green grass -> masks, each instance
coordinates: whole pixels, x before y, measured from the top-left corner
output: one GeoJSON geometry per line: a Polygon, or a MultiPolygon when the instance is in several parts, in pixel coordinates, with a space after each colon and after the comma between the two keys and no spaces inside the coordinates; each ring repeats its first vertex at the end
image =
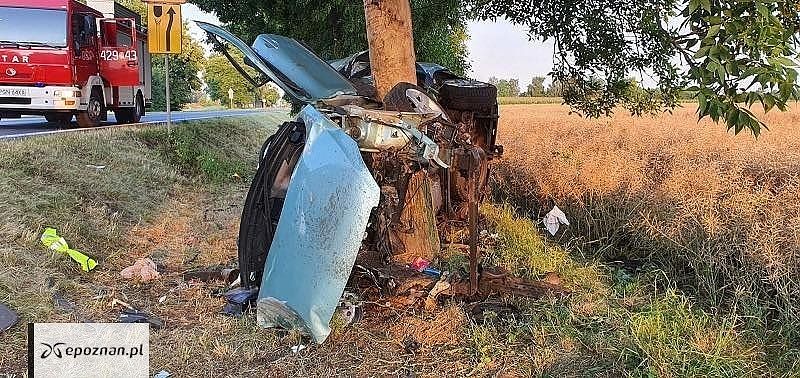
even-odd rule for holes
{"type": "Polygon", "coordinates": [[[484,365],[514,363],[522,374],[540,376],[639,376],[690,377],[797,376],[800,371],[796,358],[800,351],[765,329],[749,325],[746,320],[735,315],[715,315],[705,312],[693,304],[692,298],[678,291],[671,280],[654,267],[647,266],[634,269],[585,259],[560,247],[542,235],[538,226],[528,219],[517,215],[510,207],[492,205],[481,208],[490,226],[497,235],[496,247],[489,252],[489,259],[523,276],[538,277],[549,272],[557,272],[572,293],[568,297],[537,300],[517,299],[511,300],[522,312],[509,323],[472,325],[469,338],[473,358],[484,365]],[[522,360],[509,357],[512,355],[527,356],[522,360]]]}
{"type": "Polygon", "coordinates": [[[501,105],[524,104],[562,104],[564,100],[560,97],[499,97],[497,102],[501,105]]]}
{"type": "MultiPolygon", "coordinates": [[[[258,329],[252,316],[237,320],[217,315],[223,300],[210,295],[211,287],[185,285],[180,278],[181,261],[154,284],[121,283],[117,271],[135,257],[162,254],[182,257],[182,250],[136,250],[134,227],[153,225],[164,219],[179,221],[190,212],[189,230],[172,238],[172,242],[189,244],[188,237],[212,239],[200,258],[215,254],[234,259],[235,231],[226,226],[235,222],[262,142],[282,118],[262,116],[190,123],[174,129],[172,135],[160,128],[92,132],[0,142],[0,188],[5,194],[0,200],[0,300],[20,313],[23,321],[113,321],[118,311],[107,306],[112,297],[123,298],[157,313],[169,323],[165,329],[151,332],[152,370],[165,369],[179,375],[257,376],[277,365],[277,375],[380,375],[503,376],[646,376],[681,377],[800,376],[800,350],[797,344],[751,319],[733,314],[710,313],[654,264],[631,265],[595,260],[568,242],[561,244],[543,234],[540,226],[507,205],[484,205],[481,209],[490,235],[486,238],[485,265],[500,265],[520,276],[536,279],[556,272],[572,294],[556,299],[493,298],[516,306],[521,311],[510,316],[488,313],[484,322],[469,321],[455,329],[454,345],[428,347],[415,354],[407,353],[387,329],[409,325],[402,322],[408,314],[431,321],[442,313],[370,313],[364,323],[345,327],[337,320],[333,336],[325,343],[295,356],[288,348],[298,342],[296,335],[258,329]],[[84,273],[68,260],[51,254],[38,245],[38,236],[44,226],[54,226],[74,246],[95,257],[101,264],[94,272],[84,273]],[[75,302],[78,310],[66,313],[53,306],[56,292],[75,302]],[[175,204],[189,204],[183,210],[170,207],[175,204]],[[223,235],[226,242],[212,243],[223,235]],[[165,303],[157,300],[167,292],[165,303]]],[[[0,373],[24,371],[25,327],[16,326],[0,342],[0,373]]],[[[440,267],[454,272],[467,265],[465,255],[449,251],[440,267]]]]}

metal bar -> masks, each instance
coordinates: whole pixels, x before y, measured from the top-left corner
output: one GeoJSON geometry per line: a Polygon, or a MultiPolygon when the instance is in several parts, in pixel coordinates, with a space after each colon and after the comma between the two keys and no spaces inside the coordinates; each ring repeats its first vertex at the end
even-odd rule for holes
{"type": "Polygon", "coordinates": [[[468,201],[469,211],[468,217],[469,229],[469,239],[470,255],[469,259],[470,279],[470,295],[475,295],[478,291],[478,242],[478,187],[480,163],[479,157],[474,148],[470,151],[469,158],[469,197],[468,201]]]}
{"type": "Polygon", "coordinates": [[[171,125],[172,121],[171,116],[171,108],[170,89],[169,66],[169,54],[165,54],[164,58],[165,70],[165,76],[166,98],[166,105],[167,121],[167,125],[168,133],[171,133],[171,125]]]}

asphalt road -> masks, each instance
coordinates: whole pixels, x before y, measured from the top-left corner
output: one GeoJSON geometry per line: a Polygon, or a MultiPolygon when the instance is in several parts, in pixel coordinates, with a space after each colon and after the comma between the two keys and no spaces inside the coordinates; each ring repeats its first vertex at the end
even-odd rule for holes
{"type": "MultiPolygon", "coordinates": [[[[61,129],[57,125],[48,123],[44,117],[31,117],[26,116],[16,119],[6,119],[0,120],[0,138],[5,138],[17,136],[35,135],[41,133],[53,132],[61,129]]],[[[263,112],[274,112],[277,110],[260,110],[232,110],[210,111],[186,111],[172,112],[172,122],[178,122],[212,118],[233,117],[256,114],[263,112]]],[[[148,112],[141,120],[142,123],[158,123],[165,122],[167,118],[166,112],[148,112]]],[[[112,112],[108,113],[108,121],[103,123],[103,126],[108,126],[115,125],[116,121],[112,112]]],[[[77,125],[73,119],[72,126],[76,127],[77,125]]]]}

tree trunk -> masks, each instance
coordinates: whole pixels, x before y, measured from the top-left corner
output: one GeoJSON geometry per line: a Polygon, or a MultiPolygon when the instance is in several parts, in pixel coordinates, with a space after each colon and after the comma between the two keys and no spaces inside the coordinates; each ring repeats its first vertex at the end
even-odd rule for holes
{"type": "Polygon", "coordinates": [[[392,230],[395,242],[392,243],[394,260],[403,263],[409,263],[419,256],[430,261],[440,249],[440,242],[437,227],[430,182],[427,172],[423,170],[415,173],[410,178],[404,206],[401,213],[400,224],[400,230],[392,230]]]}
{"type": "MultiPolygon", "coordinates": [[[[413,38],[411,12],[409,0],[364,0],[364,4],[372,74],[379,99],[383,98],[395,85],[401,82],[416,84],[416,61],[413,38]]],[[[416,173],[410,178],[401,217],[402,230],[395,231],[393,236],[401,242],[392,244],[394,259],[400,262],[410,262],[417,257],[430,259],[439,252],[440,246],[431,192],[430,180],[425,170],[416,173]]]]}
{"type": "Polygon", "coordinates": [[[379,99],[382,99],[398,82],[406,82],[416,84],[416,59],[415,55],[412,29],[411,10],[409,0],[364,0],[365,13],[370,56],[371,69],[379,99]]]}

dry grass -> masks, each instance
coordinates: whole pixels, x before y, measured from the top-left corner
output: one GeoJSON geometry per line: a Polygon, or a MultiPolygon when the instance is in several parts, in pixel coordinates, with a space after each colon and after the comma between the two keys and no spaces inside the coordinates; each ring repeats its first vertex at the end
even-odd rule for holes
{"type": "Polygon", "coordinates": [[[777,337],[783,345],[797,345],[800,339],[797,323],[800,318],[800,138],[800,106],[795,105],[790,113],[771,113],[764,118],[771,129],[756,140],[750,135],[735,136],[725,132],[724,127],[697,121],[690,104],[684,108],[658,118],[635,118],[622,114],[607,119],[589,120],[568,114],[568,108],[554,105],[506,106],[501,109],[502,128],[498,134],[507,151],[494,176],[497,191],[537,220],[556,203],[574,223],[560,241],[585,257],[611,261],[619,260],[632,267],[650,265],[663,270],[679,289],[697,298],[697,303],[712,313],[741,315],[741,321],[777,337]]]}
{"type": "MultiPolygon", "coordinates": [[[[797,376],[800,348],[775,334],[779,329],[714,306],[695,284],[703,277],[688,250],[723,240],[693,241],[699,234],[679,230],[670,237],[684,246],[679,249],[641,230],[667,230],[678,221],[662,214],[688,217],[699,198],[719,207],[717,197],[695,194],[708,188],[697,178],[691,192],[674,192],[667,207],[645,201],[666,190],[652,182],[662,168],[651,168],[636,181],[641,161],[651,162],[651,149],[671,158],[653,167],[672,166],[659,182],[671,182],[692,164],[675,165],[687,157],[673,149],[683,148],[708,167],[734,147],[752,142],[743,137],[733,138],[729,147],[699,143],[700,133],[680,132],[695,126],[677,126],[666,131],[654,125],[624,129],[568,116],[560,106],[504,106],[502,136],[507,146],[498,188],[524,206],[488,205],[481,208],[489,233],[483,237],[487,264],[498,264],[532,279],[555,271],[573,293],[568,297],[536,300],[493,298],[520,309],[510,314],[484,313],[484,321],[476,321],[464,303],[447,303],[432,314],[411,308],[391,309],[370,303],[363,321],[350,326],[335,325],[328,341],[295,354],[289,349],[301,340],[293,333],[258,328],[252,315],[237,320],[220,315],[222,284],[183,280],[187,268],[235,266],[238,217],[260,144],[279,119],[254,119],[198,123],[170,137],[158,130],[78,135],[64,138],[25,140],[1,144],[0,187],[7,194],[0,202],[0,264],[0,301],[19,311],[24,321],[114,321],[121,308],[110,306],[116,298],[163,318],[165,329],[151,331],[151,373],[164,369],[178,376],[481,376],[504,377],[545,376],[797,376]],[[56,225],[72,245],[98,258],[100,267],[84,274],[66,259],[50,256],[35,240],[44,225],[56,225]],[[558,242],[542,236],[540,226],[527,217],[550,205],[549,201],[558,202],[576,222],[558,242]],[[122,281],[118,272],[141,256],[155,259],[163,276],[149,284],[122,281]],[[666,269],[669,256],[694,263],[677,275],[666,269]],[[643,214],[650,214],[648,228],[633,227],[643,214]],[[593,186],[589,199],[574,188],[585,188],[593,186]],[[86,164],[107,164],[104,170],[87,169],[86,164]],[[636,143],[646,130],[650,140],[636,143]]],[[[25,331],[17,325],[0,342],[0,373],[24,372],[25,331]]],[[[712,206],[710,214],[720,217],[716,235],[740,235],[750,231],[744,226],[732,230],[729,215],[712,206]]],[[[457,269],[466,263],[462,255],[450,254],[439,267],[457,269]]],[[[786,167],[793,149],[782,144],[775,156],[787,156],[775,167],[786,167]]],[[[717,194],[733,191],[720,181],[717,194]]],[[[732,172],[718,168],[717,175],[724,178],[732,172]]],[[[756,189],[745,186],[739,192],[748,195],[756,189]]]]}

